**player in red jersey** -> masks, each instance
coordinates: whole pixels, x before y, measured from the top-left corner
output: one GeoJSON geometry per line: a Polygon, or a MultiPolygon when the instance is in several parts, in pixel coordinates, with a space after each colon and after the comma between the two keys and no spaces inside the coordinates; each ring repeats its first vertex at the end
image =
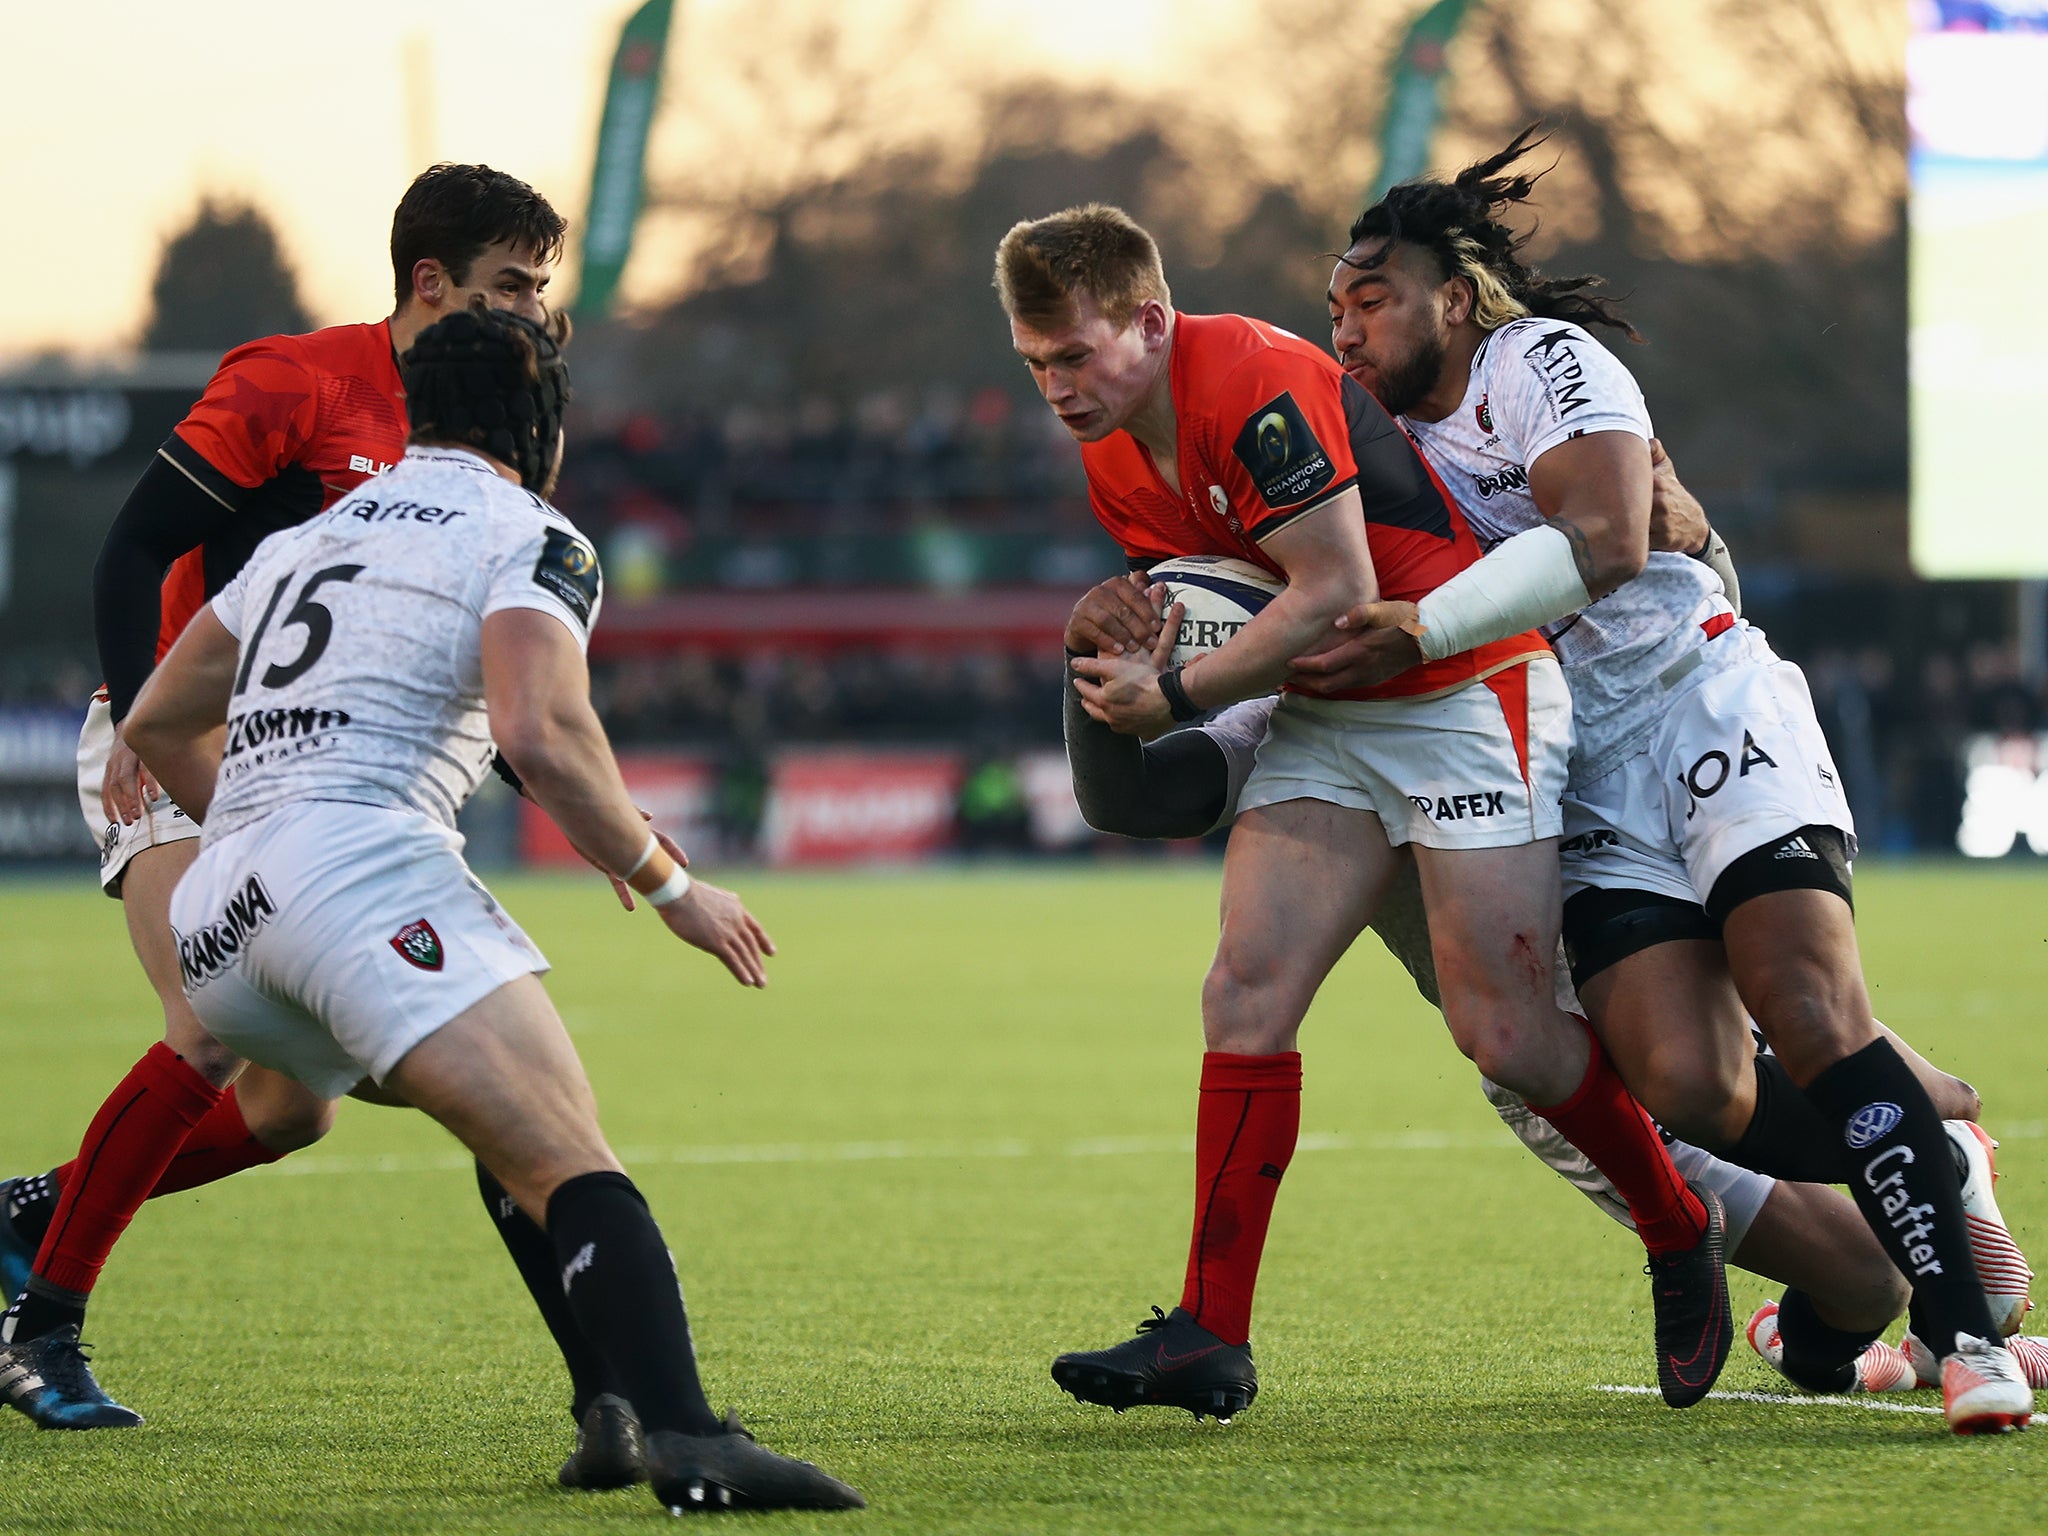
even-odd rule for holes
{"type": "MultiPolygon", "coordinates": [[[[94,572],[95,627],[106,682],[91,706],[79,745],[81,806],[102,842],[102,887],[123,902],[132,943],[164,1008],[165,1032],[102,1105],[73,1160],[43,1175],[0,1183],[0,1276],[13,1300],[0,1331],[4,1345],[46,1341],[27,1371],[11,1349],[0,1363],[0,1396],[47,1427],[113,1427],[141,1422],[97,1388],[77,1343],[88,1297],[113,1246],[145,1198],[196,1186],[281,1156],[326,1134],[333,1107],[287,1076],[246,1065],[204,1031],[185,999],[168,911],[171,893],[196,854],[198,827],[152,781],[121,737],[121,725],[143,682],[197,610],[227,583],[265,536],[309,518],[403,456],[409,426],[396,357],[431,323],[477,298],[536,320],[567,226],[542,196],[518,179],[483,166],[437,165],[414,180],[396,209],[390,237],[397,305],[387,320],[251,342],[228,353],[201,398],[159,451],[116,517],[94,572]]],[[[312,638],[325,614],[314,608],[275,615],[278,628],[312,638]]]]}
{"type": "MultiPolygon", "coordinates": [[[[1429,908],[1444,1014],[1456,1042],[1487,1076],[1522,1095],[1617,1185],[1651,1254],[1661,1383],[1674,1406],[1697,1401],[1713,1383],[1731,1338],[1718,1200],[1690,1190],[1582,1021],[1557,1009],[1552,971],[1559,929],[1557,846],[1571,710],[1556,660],[1533,632],[1442,659],[1426,671],[1338,699],[1283,698],[1245,788],[1224,868],[1222,935],[1202,996],[1206,1045],[1198,1113],[1196,1210],[1182,1304],[1113,1349],[1060,1356],[1052,1374],[1075,1397],[1117,1408],[1156,1402],[1229,1418],[1257,1393],[1248,1339],[1252,1292],[1271,1210],[1298,1136],[1301,1077],[1297,1029],[1324,976],[1372,916],[1411,843],[1429,908]]],[[[1253,319],[1175,313],[1153,240],[1119,210],[1091,205],[1013,227],[998,249],[996,280],[1018,350],[1051,407],[1080,443],[1096,515],[1137,567],[1171,555],[1218,554],[1252,561],[1286,580],[1286,588],[1227,644],[1181,668],[1158,671],[1159,656],[1078,658],[1073,665],[1091,716],[1141,737],[1280,686],[1293,658],[1318,644],[1349,603],[1432,589],[1480,558],[1457,507],[1386,413],[1313,344],[1253,319]]]]}

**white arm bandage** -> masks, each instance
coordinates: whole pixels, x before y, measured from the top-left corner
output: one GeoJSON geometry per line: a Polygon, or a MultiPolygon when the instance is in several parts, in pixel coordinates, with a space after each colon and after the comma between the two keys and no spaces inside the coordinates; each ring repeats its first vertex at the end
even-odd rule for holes
{"type": "Polygon", "coordinates": [[[1577,566],[1570,539],[1552,523],[1546,523],[1505,540],[1478,561],[1423,597],[1418,605],[1418,619],[1424,630],[1419,643],[1424,660],[1435,661],[1578,612],[1592,600],[1577,566]]]}

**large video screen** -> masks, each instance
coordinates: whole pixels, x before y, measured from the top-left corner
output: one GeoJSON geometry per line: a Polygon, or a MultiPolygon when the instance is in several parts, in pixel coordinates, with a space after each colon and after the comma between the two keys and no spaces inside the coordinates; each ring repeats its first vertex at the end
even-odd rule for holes
{"type": "Polygon", "coordinates": [[[2036,450],[2048,437],[2048,0],[1913,0],[1908,62],[1912,184],[1910,265],[1911,553],[1915,570],[1929,578],[2031,578],[2048,576],[2048,461],[2036,450]]]}

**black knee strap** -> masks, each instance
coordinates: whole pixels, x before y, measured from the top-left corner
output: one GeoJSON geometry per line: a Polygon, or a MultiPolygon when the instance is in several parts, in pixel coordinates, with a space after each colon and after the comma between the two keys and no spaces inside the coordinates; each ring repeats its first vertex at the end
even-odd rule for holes
{"type": "Polygon", "coordinates": [[[1564,903],[1562,932],[1574,985],[1582,987],[1587,980],[1629,956],[1662,943],[1683,940],[1720,940],[1720,926],[1698,904],[1643,890],[1619,889],[1588,889],[1575,894],[1564,903]]]}

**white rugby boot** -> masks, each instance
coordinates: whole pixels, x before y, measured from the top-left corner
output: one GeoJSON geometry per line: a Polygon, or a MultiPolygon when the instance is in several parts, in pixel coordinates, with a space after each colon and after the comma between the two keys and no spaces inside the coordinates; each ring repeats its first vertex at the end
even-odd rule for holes
{"type": "MultiPolygon", "coordinates": [[[[2017,1334],[2005,1342],[2029,1387],[2035,1391],[2048,1390],[2048,1339],[2017,1334]]],[[[1901,1340],[1900,1352],[1914,1371],[1917,1387],[1934,1388],[1941,1386],[1940,1363],[1928,1346],[1910,1331],[1901,1340]]]]}
{"type": "MultiPolygon", "coordinates": [[[[1873,1341],[1856,1360],[1856,1380],[1850,1392],[1884,1392],[1909,1390],[1917,1385],[1914,1368],[1902,1351],[1880,1341],[1873,1341]]],[[[1783,1351],[1778,1324],[1779,1303],[1772,1301],[1764,1304],[1750,1319],[1746,1332],[1752,1348],[1772,1368],[1783,1375],[1783,1351]]]]}
{"type": "Polygon", "coordinates": [[[2032,1305],[2029,1292],[2032,1272],[2005,1223],[1993,1196],[1997,1174],[1994,1154],[1998,1144],[1981,1127],[1970,1121],[1950,1120],[1943,1123],[1958,1156],[1963,1205],[1973,1258],[1995,1323],[2003,1337],[2018,1334],[2032,1305]]]}
{"type": "Polygon", "coordinates": [[[2001,1342],[1989,1341],[1966,1334],[1957,1334],[1955,1351],[1941,1362],[1941,1380],[1946,1421],[1956,1434],[1989,1434],[2026,1429],[2031,1417],[2034,1396],[2013,1354],[2001,1342]]]}

